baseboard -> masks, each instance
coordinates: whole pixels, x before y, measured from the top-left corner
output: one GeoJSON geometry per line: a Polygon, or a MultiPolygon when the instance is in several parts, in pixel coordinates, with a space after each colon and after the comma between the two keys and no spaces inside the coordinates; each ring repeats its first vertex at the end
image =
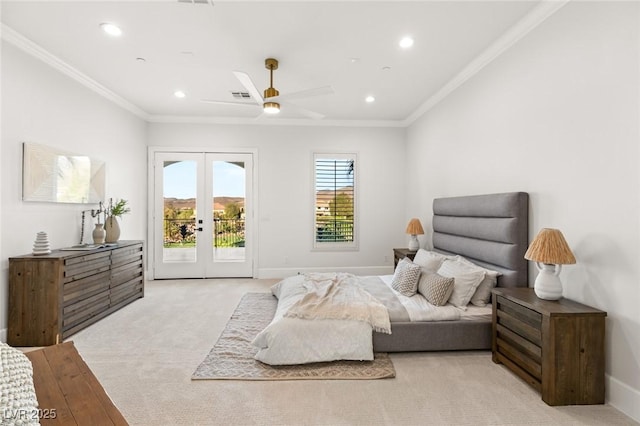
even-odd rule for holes
{"type": "Polygon", "coordinates": [[[606,399],[607,403],[631,418],[636,421],[640,422],[640,391],[631,387],[608,375],[605,376],[606,383],[605,387],[607,392],[606,399]]]}
{"type": "Polygon", "coordinates": [[[389,275],[393,273],[393,266],[369,266],[367,267],[315,267],[293,268],[262,268],[258,269],[258,278],[265,279],[284,278],[304,273],[317,272],[344,272],[362,276],[379,275],[389,275]]]}
{"type": "Polygon", "coordinates": [[[4,329],[0,329],[0,342],[6,343],[7,341],[7,334],[8,330],[6,328],[4,329]]]}

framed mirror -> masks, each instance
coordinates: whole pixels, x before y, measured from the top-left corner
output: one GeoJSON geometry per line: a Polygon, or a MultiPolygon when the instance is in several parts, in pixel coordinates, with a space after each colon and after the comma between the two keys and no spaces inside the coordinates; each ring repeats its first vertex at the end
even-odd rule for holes
{"type": "Polygon", "coordinates": [[[23,201],[94,204],[105,199],[105,163],[89,157],[62,151],[52,147],[30,143],[23,143],[23,201]]]}

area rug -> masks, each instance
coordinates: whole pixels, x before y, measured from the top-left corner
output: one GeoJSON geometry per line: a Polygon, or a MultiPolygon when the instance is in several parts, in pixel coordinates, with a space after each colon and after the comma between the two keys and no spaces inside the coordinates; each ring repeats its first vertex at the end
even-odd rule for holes
{"type": "Polygon", "coordinates": [[[270,366],[254,359],[257,349],[251,343],[255,336],[271,322],[277,308],[277,299],[269,293],[247,293],[242,298],[218,340],[210,352],[193,373],[192,380],[354,380],[391,378],[395,377],[395,369],[387,353],[376,353],[374,361],[339,361],[288,366],[270,366]]]}

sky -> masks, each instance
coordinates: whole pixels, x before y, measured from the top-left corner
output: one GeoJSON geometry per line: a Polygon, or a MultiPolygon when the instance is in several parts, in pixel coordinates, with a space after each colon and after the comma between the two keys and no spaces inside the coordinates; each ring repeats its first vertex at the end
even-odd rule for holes
{"type": "MultiPolygon", "coordinates": [[[[177,198],[182,199],[195,198],[196,194],[196,161],[181,161],[172,164],[164,168],[164,198],[177,198]]],[[[222,161],[215,161],[213,172],[213,184],[214,196],[223,196],[244,197],[245,179],[244,169],[240,167],[230,163],[222,161]]]]}

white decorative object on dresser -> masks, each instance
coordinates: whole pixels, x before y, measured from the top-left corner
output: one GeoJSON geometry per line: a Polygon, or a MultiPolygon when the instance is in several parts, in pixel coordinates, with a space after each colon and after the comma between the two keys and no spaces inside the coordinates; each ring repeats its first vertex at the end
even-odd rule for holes
{"type": "Polygon", "coordinates": [[[557,300],[562,298],[562,286],[559,276],[562,264],[575,264],[576,260],[561,232],[557,229],[543,228],[532,242],[524,256],[528,260],[534,261],[539,271],[538,277],[536,278],[534,288],[536,294],[539,298],[547,300],[557,300]]]}

